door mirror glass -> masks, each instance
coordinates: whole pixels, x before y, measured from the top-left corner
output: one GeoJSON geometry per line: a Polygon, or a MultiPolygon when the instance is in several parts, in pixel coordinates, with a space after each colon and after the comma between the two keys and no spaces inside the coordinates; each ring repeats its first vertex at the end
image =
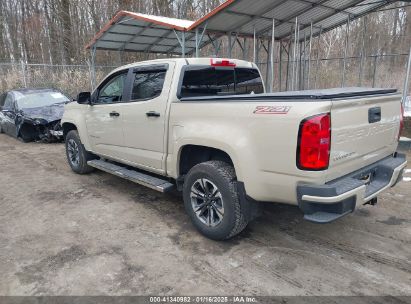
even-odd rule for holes
{"type": "Polygon", "coordinates": [[[89,104],[91,99],[91,93],[89,92],[82,92],[78,94],[77,99],[77,103],[82,104],[89,104]]]}

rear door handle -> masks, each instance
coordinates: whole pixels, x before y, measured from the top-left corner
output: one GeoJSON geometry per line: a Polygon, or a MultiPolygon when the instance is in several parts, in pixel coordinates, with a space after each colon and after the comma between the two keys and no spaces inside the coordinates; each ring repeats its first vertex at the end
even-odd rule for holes
{"type": "Polygon", "coordinates": [[[146,113],[146,116],[149,117],[160,117],[160,113],[154,111],[150,111],[146,113]]]}
{"type": "Polygon", "coordinates": [[[113,111],[114,112],[110,112],[109,116],[110,114],[110,117],[119,117],[120,115],[120,113],[113,111]]]}

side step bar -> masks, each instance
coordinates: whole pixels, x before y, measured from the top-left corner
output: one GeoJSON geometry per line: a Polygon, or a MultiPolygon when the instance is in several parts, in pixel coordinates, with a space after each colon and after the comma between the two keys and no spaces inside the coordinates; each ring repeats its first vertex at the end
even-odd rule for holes
{"type": "Polygon", "coordinates": [[[170,183],[169,181],[146,174],[135,170],[131,170],[121,166],[102,160],[91,160],[86,163],[90,166],[106,172],[131,181],[136,183],[150,188],[160,192],[167,192],[175,188],[174,184],[170,183]]]}

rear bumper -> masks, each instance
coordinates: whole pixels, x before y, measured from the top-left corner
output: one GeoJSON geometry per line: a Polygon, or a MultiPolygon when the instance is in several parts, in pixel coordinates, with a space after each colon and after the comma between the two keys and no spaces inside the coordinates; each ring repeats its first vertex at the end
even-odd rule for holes
{"type": "Polygon", "coordinates": [[[303,211],[305,219],[317,223],[328,223],[354,211],[356,206],[361,205],[370,201],[387,188],[392,187],[401,179],[403,171],[407,164],[406,158],[404,154],[395,153],[395,155],[385,158],[373,164],[340,178],[322,185],[306,185],[300,184],[297,188],[297,194],[299,207],[303,211]]]}

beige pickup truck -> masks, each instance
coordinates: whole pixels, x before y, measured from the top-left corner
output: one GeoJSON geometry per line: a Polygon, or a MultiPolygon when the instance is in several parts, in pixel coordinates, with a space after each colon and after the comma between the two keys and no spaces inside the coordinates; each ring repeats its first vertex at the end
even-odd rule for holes
{"type": "Polygon", "coordinates": [[[74,172],[84,175],[96,168],[163,192],[175,189],[182,191],[186,210],[197,229],[209,238],[221,240],[236,236],[258,213],[258,202],[277,202],[299,206],[308,221],[325,223],[338,219],[364,204],[375,205],[378,193],[397,184],[406,165],[405,155],[396,152],[402,122],[401,97],[395,90],[383,89],[349,88],[273,93],[267,94],[256,64],[239,60],[211,58],[191,58],[187,59],[166,59],[136,63],[118,68],[108,75],[93,92],[79,93],[76,103],[67,104],[62,122],[68,162],[74,172]]]}

